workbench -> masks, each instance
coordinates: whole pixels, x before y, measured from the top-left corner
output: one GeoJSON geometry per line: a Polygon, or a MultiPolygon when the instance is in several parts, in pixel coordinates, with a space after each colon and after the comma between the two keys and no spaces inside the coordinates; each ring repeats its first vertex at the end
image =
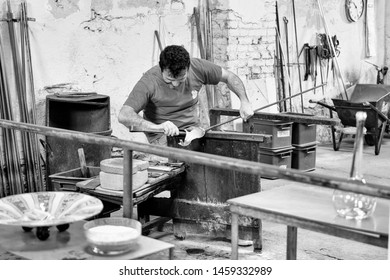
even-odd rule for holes
{"type": "Polygon", "coordinates": [[[287,226],[287,242],[286,259],[297,259],[297,242],[298,228],[300,228],[361,242],[385,248],[388,248],[389,220],[389,201],[384,199],[377,198],[377,205],[374,214],[370,217],[359,221],[351,219],[346,219],[339,217],[333,207],[332,200],[332,195],[334,190],[325,188],[316,187],[305,185],[298,186],[286,186],[235,198],[227,201],[230,205],[230,210],[232,214],[232,259],[238,259],[238,230],[239,216],[250,217],[266,220],[277,223],[283,224],[287,226]]]}
{"type": "MultiPolygon", "coordinates": [[[[172,194],[180,184],[179,184],[185,171],[185,165],[182,163],[166,163],[157,165],[148,167],[148,173],[149,177],[147,183],[133,191],[133,205],[138,207],[138,218],[143,224],[143,232],[147,232],[151,228],[172,219],[169,217],[161,217],[157,218],[152,221],[149,220],[149,215],[144,215],[139,208],[142,208],[142,204],[156,195],[164,191],[168,191],[172,194]]],[[[118,191],[105,189],[100,186],[99,179],[87,180],[76,184],[80,192],[89,194],[102,200],[104,207],[102,217],[109,215],[113,211],[119,210],[123,202],[123,191],[118,191]]]]}

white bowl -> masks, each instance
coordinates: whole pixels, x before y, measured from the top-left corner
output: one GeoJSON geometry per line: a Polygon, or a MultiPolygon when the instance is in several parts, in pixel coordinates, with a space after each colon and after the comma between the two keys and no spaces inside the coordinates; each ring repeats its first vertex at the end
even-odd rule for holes
{"type": "Polygon", "coordinates": [[[108,255],[118,254],[126,252],[136,248],[137,242],[140,236],[141,236],[142,226],[139,221],[127,218],[115,217],[111,217],[109,218],[103,218],[90,221],[84,224],[84,232],[88,243],[92,252],[99,254],[108,255]]]}

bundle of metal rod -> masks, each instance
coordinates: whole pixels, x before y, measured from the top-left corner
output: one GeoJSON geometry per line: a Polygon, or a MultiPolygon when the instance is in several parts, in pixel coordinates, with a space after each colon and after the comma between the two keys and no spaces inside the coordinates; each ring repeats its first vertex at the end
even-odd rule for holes
{"type": "MultiPolygon", "coordinates": [[[[29,122],[26,112],[27,112],[27,101],[25,97],[26,87],[23,77],[19,53],[19,50],[17,46],[15,30],[14,25],[14,19],[10,3],[10,1],[8,0],[7,5],[8,9],[7,14],[8,29],[10,45],[11,46],[12,58],[16,92],[18,97],[18,103],[19,107],[20,119],[23,122],[29,122]]],[[[32,187],[35,183],[33,179],[33,174],[31,165],[31,161],[30,154],[31,156],[30,143],[28,134],[23,132],[21,135],[22,152],[25,169],[27,184],[27,191],[29,192],[33,191],[32,187]]],[[[21,51],[24,51],[23,47],[21,51]]]]}
{"type": "MultiPolygon", "coordinates": [[[[7,17],[9,41],[12,57],[13,72],[14,76],[16,93],[14,97],[8,86],[7,74],[5,61],[2,58],[1,68],[2,72],[1,83],[2,93],[1,103],[2,111],[1,116],[6,119],[13,120],[14,116],[19,116],[21,122],[32,123],[36,123],[36,111],[30,47],[28,28],[28,21],[25,1],[21,2],[21,6],[19,25],[20,31],[20,47],[17,41],[17,37],[15,29],[15,21],[12,11],[10,1],[7,0],[7,17]],[[17,107],[12,107],[10,100],[17,100],[18,107],[19,111],[16,113],[17,107]]],[[[8,182],[9,194],[28,192],[40,191],[44,189],[40,153],[37,135],[24,132],[17,134],[12,131],[5,130],[2,135],[4,152],[4,162],[4,170],[2,179],[8,182]]]]}
{"type": "MultiPolygon", "coordinates": [[[[16,144],[16,138],[15,131],[7,129],[2,129],[1,148],[2,148],[0,156],[1,160],[0,162],[2,171],[2,179],[4,195],[14,194],[22,192],[22,180],[19,161],[19,150],[16,144]]],[[[3,48],[0,40],[0,114],[2,118],[9,120],[13,120],[13,115],[12,113],[8,85],[6,78],[5,62],[1,51],[3,48]]]]}
{"type": "MultiPolygon", "coordinates": [[[[36,123],[37,119],[36,115],[35,90],[33,76],[30,41],[28,21],[27,12],[27,5],[24,0],[21,4],[21,27],[24,32],[21,32],[21,38],[25,38],[20,41],[25,43],[25,47],[21,47],[25,49],[25,53],[22,52],[25,57],[24,61],[27,65],[23,69],[26,74],[24,82],[28,85],[26,93],[30,95],[29,96],[31,106],[28,110],[30,117],[30,123],[36,123]]],[[[40,191],[44,190],[44,185],[41,160],[43,157],[40,153],[39,142],[38,138],[36,134],[29,134],[31,141],[31,146],[33,162],[33,168],[35,176],[36,186],[36,190],[40,191]]]]}

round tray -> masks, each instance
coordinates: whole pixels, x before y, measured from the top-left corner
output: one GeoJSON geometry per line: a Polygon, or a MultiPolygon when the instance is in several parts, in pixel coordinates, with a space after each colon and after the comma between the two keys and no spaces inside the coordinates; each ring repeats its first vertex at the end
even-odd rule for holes
{"type": "Polygon", "coordinates": [[[65,225],[77,221],[89,218],[101,212],[103,208],[103,203],[98,199],[89,195],[73,192],[36,192],[9,196],[0,199],[0,224],[12,225],[32,228],[35,227],[48,227],[58,225],[65,225]]]}

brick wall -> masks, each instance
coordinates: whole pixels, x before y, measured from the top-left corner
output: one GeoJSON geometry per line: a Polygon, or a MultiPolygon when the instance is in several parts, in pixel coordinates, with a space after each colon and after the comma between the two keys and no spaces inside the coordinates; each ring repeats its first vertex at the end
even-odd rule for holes
{"type": "Polygon", "coordinates": [[[264,8],[267,11],[266,16],[255,22],[246,22],[244,16],[237,13],[231,10],[213,10],[213,23],[212,27],[214,39],[213,43],[214,61],[241,76],[245,76],[250,79],[256,79],[274,75],[275,28],[275,1],[265,1],[264,8]]]}
{"type": "MultiPolygon", "coordinates": [[[[250,99],[259,102],[261,94],[255,90],[251,93],[251,87],[247,84],[257,80],[274,79],[274,60],[276,32],[275,31],[276,23],[275,0],[265,0],[256,18],[250,18],[232,9],[227,8],[223,9],[212,9],[213,52],[214,62],[238,75],[244,82],[247,89],[247,93],[250,99]]],[[[220,84],[216,89],[216,94],[218,103],[214,105],[223,108],[230,108],[232,104],[230,93],[225,84],[220,84]]],[[[276,95],[276,88],[274,92],[268,94],[276,95]]],[[[258,105],[253,106],[258,108],[258,105]]]]}

